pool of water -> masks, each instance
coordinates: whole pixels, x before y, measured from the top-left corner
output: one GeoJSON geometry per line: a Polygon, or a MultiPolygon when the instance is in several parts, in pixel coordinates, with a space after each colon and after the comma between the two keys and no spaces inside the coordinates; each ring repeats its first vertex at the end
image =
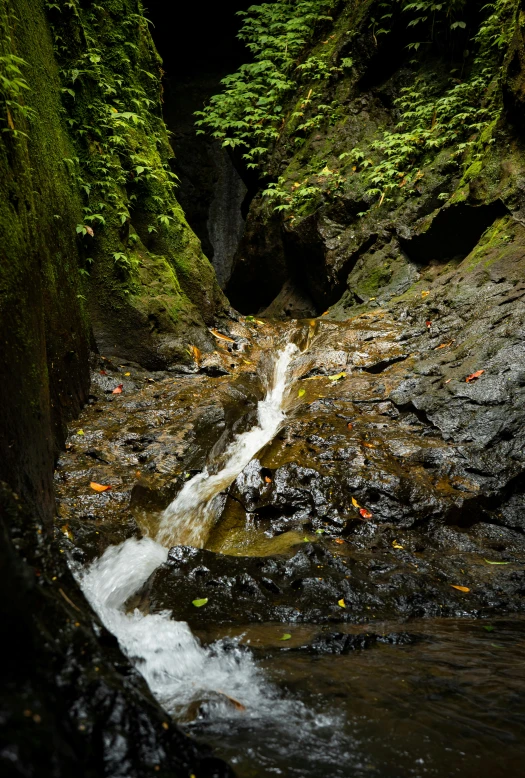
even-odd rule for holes
{"type": "Polygon", "coordinates": [[[230,718],[215,719],[205,704],[187,731],[213,745],[219,755],[231,762],[240,778],[264,778],[279,775],[301,778],[330,778],[454,776],[465,778],[512,778],[525,773],[525,620],[517,618],[488,622],[472,619],[373,625],[374,633],[404,631],[418,637],[413,645],[393,645],[376,643],[373,647],[343,655],[314,655],[303,649],[310,637],[308,626],[267,625],[236,630],[252,648],[267,680],[273,685],[276,697],[274,711],[265,707],[265,713],[234,711],[230,718]],[[280,650],[276,645],[283,633],[293,635],[280,650]],[[282,699],[287,700],[279,716],[279,706],[282,699]]]}

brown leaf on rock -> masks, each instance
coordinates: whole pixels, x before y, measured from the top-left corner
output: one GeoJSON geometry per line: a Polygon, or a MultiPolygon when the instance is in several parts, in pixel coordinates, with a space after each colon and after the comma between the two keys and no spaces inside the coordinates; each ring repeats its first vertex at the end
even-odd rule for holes
{"type": "Polygon", "coordinates": [[[211,334],[215,337],[220,340],[226,341],[231,343],[235,343],[235,340],[221,333],[217,330],[213,328],[209,330],[211,334]]]}
{"type": "Polygon", "coordinates": [[[360,516],[365,519],[370,519],[374,515],[370,511],[365,508],[360,508],[359,511],[360,516]]]}
{"type": "Polygon", "coordinates": [[[475,372],[466,377],[466,382],[468,383],[478,379],[485,371],[483,370],[479,370],[475,372]]]}
{"type": "Polygon", "coordinates": [[[104,492],[111,489],[111,485],[104,485],[94,482],[90,482],[90,488],[95,491],[99,493],[104,492]]]}
{"type": "Polygon", "coordinates": [[[199,366],[202,358],[202,355],[200,350],[197,346],[189,344],[188,346],[188,350],[189,354],[193,357],[197,365],[198,366],[199,366]]]}

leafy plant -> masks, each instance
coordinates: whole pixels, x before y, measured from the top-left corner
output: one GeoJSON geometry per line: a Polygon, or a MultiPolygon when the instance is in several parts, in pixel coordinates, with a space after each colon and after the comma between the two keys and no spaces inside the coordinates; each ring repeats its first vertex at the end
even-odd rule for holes
{"type": "Polygon", "coordinates": [[[244,20],[238,37],[245,42],[253,57],[253,62],[244,65],[235,73],[223,79],[223,92],[211,98],[209,105],[195,115],[200,117],[196,123],[199,134],[208,131],[226,147],[241,148],[248,167],[254,168],[260,165],[285,124],[284,104],[300,80],[322,80],[330,74],[330,67],[324,58],[313,56],[301,63],[299,57],[322,24],[331,20],[329,13],[337,0],[280,0],[276,2],[253,6],[247,11],[237,12],[244,20]]]}

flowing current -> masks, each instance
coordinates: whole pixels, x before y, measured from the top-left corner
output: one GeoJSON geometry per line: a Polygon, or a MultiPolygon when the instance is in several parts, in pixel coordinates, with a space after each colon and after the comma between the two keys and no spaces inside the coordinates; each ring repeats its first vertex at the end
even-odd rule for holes
{"type": "Polygon", "coordinates": [[[166,561],[170,547],[181,544],[202,547],[215,520],[220,501],[219,494],[230,485],[263,446],[274,438],[284,421],[288,384],[287,376],[291,361],[299,349],[290,342],[277,356],[267,382],[266,397],[258,403],[258,424],[233,440],[224,454],[225,465],[213,475],[206,469],[186,483],[177,497],[163,514],[157,538],[130,538],[118,546],[109,547],[101,558],[79,575],[83,591],[105,625],[118,639],[121,647],[143,675],[153,693],[168,712],[177,714],[193,701],[207,699],[214,694],[216,707],[226,707],[229,716],[232,709],[228,696],[240,701],[250,712],[271,710],[275,705],[270,687],[265,683],[250,654],[230,646],[228,650],[220,643],[208,648],[202,647],[186,623],[173,620],[169,612],[145,615],[137,609],[131,613],[125,612],[125,602],[139,590],[156,568],[166,561]]]}

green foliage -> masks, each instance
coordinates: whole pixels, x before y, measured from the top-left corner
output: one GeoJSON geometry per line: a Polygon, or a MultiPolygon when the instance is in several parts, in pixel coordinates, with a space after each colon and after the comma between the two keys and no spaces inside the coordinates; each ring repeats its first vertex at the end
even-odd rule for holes
{"type": "MultiPolygon", "coordinates": [[[[441,149],[450,148],[451,157],[461,160],[467,151],[473,151],[483,130],[497,119],[501,110],[500,90],[493,88],[501,70],[502,57],[513,31],[512,0],[499,0],[484,7],[489,13],[472,40],[478,49],[467,79],[462,80],[460,72],[453,70],[446,84],[439,84],[433,76],[417,76],[411,85],[401,90],[401,96],[393,103],[399,114],[399,121],[394,129],[384,131],[383,138],[371,144],[373,163],[362,150],[355,149],[349,154],[358,170],[364,170],[369,194],[380,197],[380,202],[387,201],[389,192],[406,187],[411,192],[422,175],[420,166],[431,159],[441,149]]],[[[448,18],[465,6],[464,0],[449,0],[448,3],[421,2],[404,4],[404,10],[414,10],[424,15],[414,18],[412,26],[428,21],[431,15],[441,11],[448,18]]],[[[455,21],[450,26],[457,29],[455,21]]]]}
{"type": "MultiPolygon", "coordinates": [[[[76,0],[63,3],[47,3],[57,57],[61,65],[62,92],[67,124],[76,146],[78,156],[73,160],[65,160],[85,197],[83,230],[77,230],[81,236],[94,237],[93,228],[103,228],[109,220],[123,226],[128,223],[135,208],[151,213],[151,220],[166,225],[174,218],[169,215],[175,206],[174,191],[176,177],[170,169],[169,160],[172,154],[166,139],[166,130],[160,115],[160,65],[152,48],[147,19],[143,16],[141,4],[137,3],[138,13],[119,13],[118,4],[83,6],[76,0]],[[154,73],[144,67],[148,62],[154,73]]],[[[122,266],[129,266],[122,251],[115,261],[122,266]]]]}
{"type": "Polygon", "coordinates": [[[257,167],[278,137],[285,123],[284,104],[301,80],[310,82],[326,79],[332,71],[326,58],[313,55],[301,63],[300,57],[323,22],[331,21],[329,13],[337,0],[281,0],[252,7],[247,11],[238,12],[244,21],[238,37],[245,42],[253,57],[253,62],[244,65],[235,73],[223,79],[224,91],[212,98],[209,105],[197,114],[200,118],[196,123],[202,133],[207,130],[225,146],[242,148],[248,167],[257,167]]]}
{"type": "MultiPolygon", "coordinates": [[[[481,157],[485,144],[492,142],[490,130],[501,113],[501,91],[498,87],[504,56],[514,31],[515,19],[515,0],[498,0],[481,8],[481,21],[471,40],[463,39],[474,51],[464,51],[456,68],[452,67],[448,76],[441,75],[427,55],[436,37],[441,36],[440,45],[457,46],[456,35],[464,35],[465,24],[460,15],[468,10],[466,0],[449,0],[445,2],[390,0],[374,6],[376,15],[366,22],[376,42],[378,35],[390,33],[394,13],[400,19],[406,18],[407,30],[425,31],[426,49],[420,49],[422,42],[409,43],[408,48],[416,51],[416,58],[410,62],[413,75],[409,84],[401,89],[393,104],[396,125],[385,129],[379,137],[339,155],[339,169],[330,169],[324,159],[316,165],[312,159],[307,177],[302,181],[287,180],[283,177],[268,186],[264,194],[278,210],[289,212],[287,217],[292,219],[313,209],[324,199],[338,196],[356,173],[360,191],[365,190],[369,201],[380,205],[402,199],[417,191],[424,174],[422,169],[444,150],[460,165],[468,159],[468,165],[481,157]]],[[[337,121],[336,107],[321,104],[298,128],[306,133],[318,128],[323,121],[337,121]]],[[[448,193],[440,193],[439,200],[448,199],[448,193]]]]}
{"type": "Polygon", "coordinates": [[[34,111],[24,103],[24,95],[30,88],[22,69],[27,67],[27,63],[12,50],[12,38],[9,27],[16,22],[16,18],[10,9],[7,0],[0,0],[0,100],[3,106],[0,122],[1,131],[10,134],[15,137],[28,135],[19,127],[24,126],[34,115],[34,111]]]}

